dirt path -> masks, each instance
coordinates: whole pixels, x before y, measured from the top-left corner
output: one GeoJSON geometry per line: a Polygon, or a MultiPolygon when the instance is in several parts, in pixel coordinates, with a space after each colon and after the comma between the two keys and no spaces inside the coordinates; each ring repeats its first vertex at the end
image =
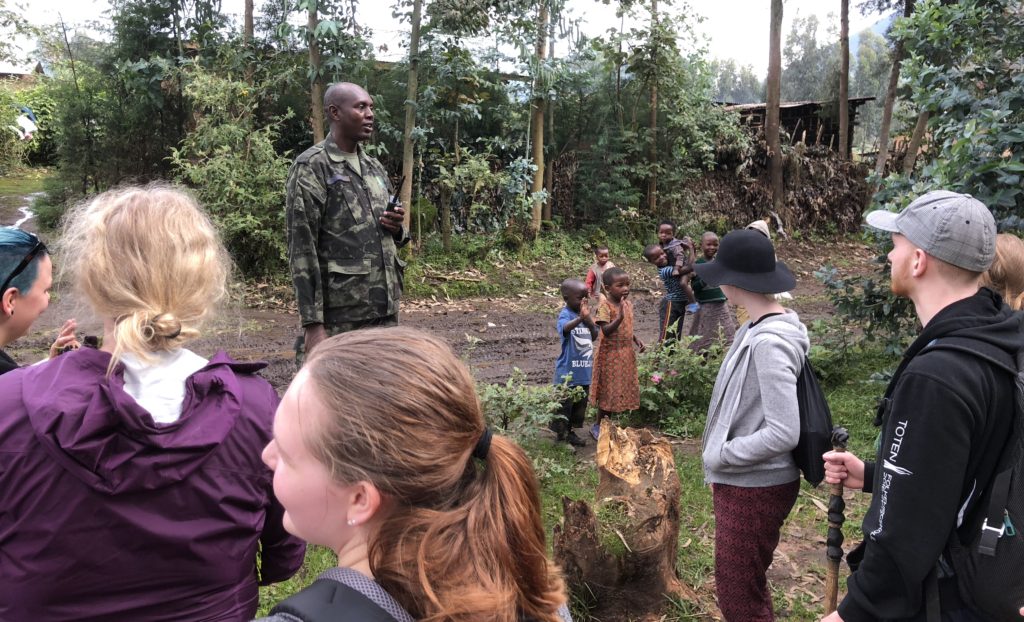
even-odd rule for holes
{"type": "MultiPolygon", "coordinates": [[[[517,366],[532,383],[548,383],[560,345],[553,326],[562,302],[553,284],[549,289],[500,298],[477,298],[458,300],[432,298],[403,301],[400,322],[442,336],[470,363],[478,380],[503,383],[517,366]]],[[[259,301],[259,305],[230,304],[221,310],[208,326],[203,337],[189,347],[207,357],[222,348],[240,360],[264,360],[270,364],[264,374],[280,391],[293,375],[293,345],[299,326],[290,292],[284,287],[271,293],[251,291],[243,298],[259,301]]],[[[799,312],[806,323],[831,316],[833,310],[819,281],[813,277],[813,271],[828,261],[857,273],[871,270],[872,253],[860,243],[845,241],[805,241],[783,240],[777,244],[778,255],[795,271],[798,281],[790,306],[799,312]]],[[[84,334],[99,334],[101,328],[64,284],[57,284],[49,310],[36,323],[32,333],[8,347],[8,352],[23,364],[42,356],[64,318],[76,317],[84,334]]],[[[644,342],[654,342],[657,336],[657,302],[661,294],[652,268],[627,260],[620,262],[632,275],[637,334],[644,342]]],[[[5,211],[8,217],[20,213],[9,206],[5,211]]]]}
{"type": "MultiPolygon", "coordinates": [[[[468,361],[479,381],[504,382],[517,366],[532,383],[548,383],[559,348],[553,322],[563,302],[553,288],[505,298],[476,298],[460,300],[422,299],[403,301],[400,321],[405,325],[424,329],[445,338],[468,361]]],[[[281,391],[293,374],[293,346],[299,322],[289,292],[279,290],[273,298],[260,298],[265,308],[230,305],[220,311],[201,338],[189,347],[207,357],[222,348],[240,360],[263,360],[270,363],[264,375],[281,391]]],[[[870,269],[871,253],[862,244],[851,242],[782,241],[777,245],[780,257],[797,273],[798,282],[791,305],[806,322],[829,317],[833,310],[820,283],[811,274],[828,258],[860,272],[870,269]]],[[[50,307],[35,325],[32,333],[9,346],[8,352],[22,363],[31,362],[43,354],[65,317],[77,317],[82,333],[99,334],[101,324],[92,318],[63,283],[56,288],[50,307]]],[[[657,340],[657,302],[661,294],[651,268],[628,260],[623,262],[633,277],[637,335],[647,343],[657,340]]]]}

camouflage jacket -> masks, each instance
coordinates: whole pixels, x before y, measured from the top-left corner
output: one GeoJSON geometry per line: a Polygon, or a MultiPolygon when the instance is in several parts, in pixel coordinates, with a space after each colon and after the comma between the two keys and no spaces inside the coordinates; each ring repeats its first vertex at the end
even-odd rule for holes
{"type": "Polygon", "coordinates": [[[379,221],[388,201],[392,188],[382,164],[359,149],[358,154],[362,176],[351,167],[330,135],[327,139],[302,153],[291,166],[286,185],[286,208],[289,260],[302,326],[366,320],[397,314],[402,288],[402,280],[405,263],[397,257],[397,248],[408,241],[407,230],[393,236],[382,228],[379,221]]]}

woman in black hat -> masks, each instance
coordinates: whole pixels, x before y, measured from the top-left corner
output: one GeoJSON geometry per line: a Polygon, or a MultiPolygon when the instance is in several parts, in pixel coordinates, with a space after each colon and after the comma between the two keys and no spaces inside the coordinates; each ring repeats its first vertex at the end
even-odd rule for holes
{"type": "Polygon", "coordinates": [[[720,286],[732,304],[745,306],[751,318],[740,327],[720,369],[709,406],[703,449],[705,480],[711,485],[716,519],[715,574],[718,604],[728,622],[762,622],[774,620],[771,595],[765,575],[779,540],[781,526],[795,502],[799,488],[799,471],[790,453],[798,442],[799,424],[796,383],[810,344],[805,327],[794,312],[783,308],[773,294],[793,289],[796,279],[784,263],[777,261],[771,241],[755,230],[735,230],[723,237],[715,260],[695,266],[697,274],[710,286],[720,286]]]}

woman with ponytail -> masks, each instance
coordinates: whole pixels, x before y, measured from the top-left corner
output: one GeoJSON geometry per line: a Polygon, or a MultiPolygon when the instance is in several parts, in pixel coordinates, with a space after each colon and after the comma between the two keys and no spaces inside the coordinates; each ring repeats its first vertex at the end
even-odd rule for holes
{"type": "Polygon", "coordinates": [[[557,568],[547,559],[538,484],[528,457],[512,441],[487,431],[471,373],[444,342],[405,327],[361,330],[330,338],[316,348],[283,397],[274,422],[274,439],[264,450],[263,459],[274,471],[274,491],[285,508],[284,525],[293,534],[336,551],[338,563],[309,588],[279,605],[267,622],[330,619],[324,603],[333,601],[339,612],[366,606],[352,619],[442,622],[520,622],[563,622],[569,620],[564,584],[557,568]]]}
{"type": "Polygon", "coordinates": [[[1013,234],[1001,233],[996,236],[996,248],[995,257],[991,266],[982,276],[981,284],[995,291],[1002,296],[1004,302],[1015,310],[1020,310],[1024,304],[1024,240],[1013,234]]]}
{"type": "Polygon", "coordinates": [[[83,348],[0,377],[0,609],[4,622],[124,620],[239,621],[252,619],[258,604],[258,584],[284,580],[301,566],[305,545],[282,529],[282,509],[272,493],[272,473],[259,459],[260,450],[270,439],[277,394],[256,372],[263,364],[237,363],[222,352],[208,360],[184,347],[225,294],[230,262],[211,222],[189,195],[172,187],[125,188],[101,194],[69,213],[58,249],[71,283],[105,328],[101,349],[83,348]]]}

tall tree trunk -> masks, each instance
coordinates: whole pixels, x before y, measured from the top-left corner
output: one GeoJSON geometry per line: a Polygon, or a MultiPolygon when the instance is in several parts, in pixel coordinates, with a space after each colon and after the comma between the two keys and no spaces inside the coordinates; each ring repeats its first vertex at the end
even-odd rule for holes
{"type": "Polygon", "coordinates": [[[849,142],[850,134],[849,111],[849,0],[841,0],[841,30],[840,34],[841,46],[841,62],[839,92],[839,129],[840,133],[839,148],[840,156],[843,160],[848,158],[850,149],[849,142]]]}
{"type": "Polygon", "coordinates": [[[622,35],[624,27],[624,13],[620,17],[620,24],[618,46],[618,54],[616,58],[616,83],[615,87],[616,105],[620,133],[625,131],[623,106],[621,100],[622,50],[622,35]]]}
{"type": "MultiPolygon", "coordinates": [[[[900,68],[904,55],[904,47],[901,41],[896,44],[893,53],[893,62],[890,75],[879,133],[878,144],[878,155],[876,159],[875,173],[880,177],[884,172],[889,153],[888,145],[892,114],[894,105],[899,78],[900,68]]],[[[909,17],[913,12],[915,0],[904,0],[904,17],[909,17]]]]}
{"type": "Polygon", "coordinates": [[[783,182],[782,157],[780,139],[780,129],[781,55],[781,28],[783,13],[783,0],[771,0],[769,62],[766,88],[767,94],[767,107],[765,131],[770,163],[770,174],[773,210],[778,213],[782,213],[784,187],[783,182]]]}
{"type": "Polygon", "coordinates": [[[913,171],[923,138],[926,131],[929,118],[929,111],[922,111],[918,117],[913,134],[903,161],[903,171],[906,175],[910,175],[913,171]]]}
{"type": "MultiPolygon", "coordinates": [[[[553,162],[555,157],[554,122],[554,101],[548,100],[546,104],[546,118],[548,125],[547,137],[548,147],[545,162],[545,181],[544,186],[546,194],[546,199],[543,206],[542,219],[551,222],[553,215],[553,162]]],[[[549,46],[549,59],[553,60],[555,53],[554,29],[549,34],[550,39],[549,46]]]]}
{"type": "Polygon", "coordinates": [[[325,134],[324,101],[323,103],[324,91],[320,73],[321,63],[321,56],[318,42],[315,35],[315,31],[319,23],[317,6],[314,2],[308,10],[309,61],[313,76],[311,87],[311,120],[314,142],[318,143],[324,140],[325,134]]]}
{"type": "MultiPolygon", "coordinates": [[[[254,54],[252,47],[254,36],[254,23],[253,18],[254,4],[253,0],[245,0],[244,5],[243,36],[243,44],[250,54],[254,54]]],[[[245,71],[245,81],[252,85],[254,74],[254,59],[250,59],[245,71]]]]}
{"type": "MultiPolygon", "coordinates": [[[[647,213],[654,213],[657,205],[657,125],[658,107],[657,103],[658,91],[658,79],[656,66],[651,78],[649,105],[649,152],[648,156],[650,169],[647,198],[647,213]]],[[[658,25],[657,0],[651,0],[651,34],[655,41],[657,36],[656,31],[658,25]]],[[[657,60],[657,50],[652,50],[653,60],[657,60]]]]}
{"type": "Polygon", "coordinates": [[[403,162],[402,166],[403,182],[400,191],[400,199],[405,209],[405,223],[408,229],[411,222],[412,191],[414,159],[414,146],[412,137],[416,121],[416,103],[418,95],[418,58],[422,0],[414,0],[412,18],[409,54],[409,66],[405,110],[405,124],[403,134],[403,162]]]}
{"type": "MultiPolygon", "coordinates": [[[[449,190],[443,190],[440,197],[442,245],[445,252],[451,251],[451,201],[453,197],[453,193],[449,190]]],[[[458,166],[460,162],[459,135],[460,121],[456,115],[453,140],[454,152],[454,167],[458,166]]],[[[457,95],[455,101],[458,101],[457,95]]]]}
{"type": "MultiPolygon", "coordinates": [[[[540,92],[539,74],[534,80],[534,90],[531,115],[531,128],[532,158],[535,168],[531,191],[535,195],[543,189],[544,173],[544,121],[545,95],[540,92]]],[[[547,48],[546,42],[548,13],[548,4],[547,0],[542,0],[539,7],[538,24],[538,31],[535,52],[535,59],[539,73],[540,65],[544,62],[547,48]]],[[[529,232],[532,238],[539,234],[542,218],[542,204],[540,200],[534,198],[529,232]]]]}

